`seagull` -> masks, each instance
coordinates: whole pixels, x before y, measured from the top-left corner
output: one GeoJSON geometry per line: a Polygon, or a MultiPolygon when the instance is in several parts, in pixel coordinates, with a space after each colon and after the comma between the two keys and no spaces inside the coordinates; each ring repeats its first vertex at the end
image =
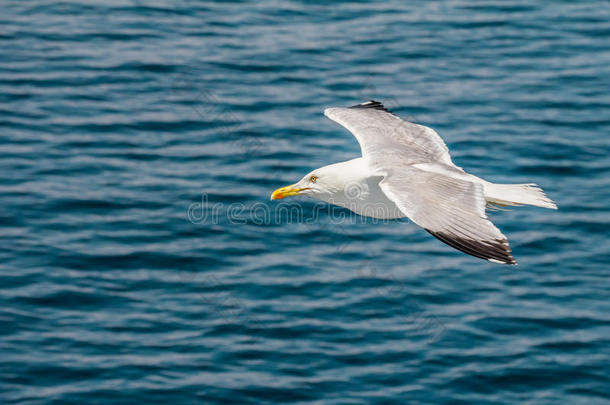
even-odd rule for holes
{"type": "Polygon", "coordinates": [[[326,108],[324,114],[351,132],[360,144],[362,157],[322,167],[312,171],[296,183],[276,190],[271,194],[271,201],[291,196],[304,195],[346,208],[360,215],[381,219],[394,219],[406,217],[444,243],[467,254],[496,263],[516,265],[507,239],[486,215],[486,207],[530,205],[553,209],[558,208],[536,184],[498,184],[487,181],[466,172],[452,162],[448,148],[440,136],[431,128],[403,120],[385,108],[382,103],[372,100],[354,106],[326,108]]]}

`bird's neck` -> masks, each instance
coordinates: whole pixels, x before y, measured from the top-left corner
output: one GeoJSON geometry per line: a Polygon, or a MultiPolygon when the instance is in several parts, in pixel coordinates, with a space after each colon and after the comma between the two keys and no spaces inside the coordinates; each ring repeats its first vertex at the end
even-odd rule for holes
{"type": "Polygon", "coordinates": [[[317,197],[328,202],[343,206],[350,201],[365,198],[369,191],[369,182],[375,181],[369,168],[362,157],[330,165],[325,168],[328,175],[332,177],[330,182],[332,185],[330,194],[317,197]]]}
{"type": "Polygon", "coordinates": [[[345,162],[337,163],[333,169],[337,176],[336,182],[337,186],[336,190],[329,195],[317,197],[322,200],[348,209],[360,215],[374,218],[387,219],[400,218],[405,216],[396,205],[390,200],[389,200],[378,184],[382,180],[383,176],[377,173],[373,172],[363,158],[358,158],[345,162]]]}

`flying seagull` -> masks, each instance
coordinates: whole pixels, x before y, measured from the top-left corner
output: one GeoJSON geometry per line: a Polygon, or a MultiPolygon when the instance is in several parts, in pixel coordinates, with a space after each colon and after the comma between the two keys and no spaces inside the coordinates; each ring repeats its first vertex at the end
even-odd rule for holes
{"type": "Polygon", "coordinates": [[[327,117],[343,126],[354,135],[361,147],[362,157],[322,167],[311,172],[295,184],[277,189],[271,196],[272,200],[298,195],[306,195],[347,208],[360,215],[382,219],[390,219],[407,217],[441,241],[467,254],[496,263],[517,264],[511,252],[507,239],[488,218],[485,211],[488,205],[510,206],[527,205],[556,209],[557,207],[536,184],[494,184],[466,172],[452,162],[447,146],[442,139],[433,129],[403,120],[386,109],[380,102],[371,100],[351,107],[328,108],[323,112],[327,117]]]}

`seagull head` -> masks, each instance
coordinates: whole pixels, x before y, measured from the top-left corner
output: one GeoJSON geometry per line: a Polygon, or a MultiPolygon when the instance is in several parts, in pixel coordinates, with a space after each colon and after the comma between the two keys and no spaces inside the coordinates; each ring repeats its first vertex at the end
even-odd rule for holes
{"type": "Polygon", "coordinates": [[[324,196],[331,196],[340,186],[337,182],[336,177],[329,168],[331,166],[325,166],[309,173],[296,183],[291,185],[279,188],[271,194],[271,200],[277,200],[292,196],[305,195],[320,199],[324,196]]]}
{"type": "Polygon", "coordinates": [[[363,179],[360,167],[362,165],[361,158],[349,161],[333,164],[313,170],[296,183],[288,186],[282,187],[274,191],[271,195],[271,200],[276,200],[291,196],[306,195],[324,201],[329,202],[343,196],[349,186],[363,179]]]}

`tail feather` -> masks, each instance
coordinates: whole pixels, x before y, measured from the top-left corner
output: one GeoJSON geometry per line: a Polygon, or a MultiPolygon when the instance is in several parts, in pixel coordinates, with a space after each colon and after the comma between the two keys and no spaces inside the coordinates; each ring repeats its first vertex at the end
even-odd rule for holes
{"type": "Polygon", "coordinates": [[[556,204],[550,199],[546,195],[542,189],[537,185],[532,183],[528,184],[497,184],[485,182],[484,187],[485,200],[489,203],[505,206],[530,205],[553,209],[557,209],[556,204]]]}

